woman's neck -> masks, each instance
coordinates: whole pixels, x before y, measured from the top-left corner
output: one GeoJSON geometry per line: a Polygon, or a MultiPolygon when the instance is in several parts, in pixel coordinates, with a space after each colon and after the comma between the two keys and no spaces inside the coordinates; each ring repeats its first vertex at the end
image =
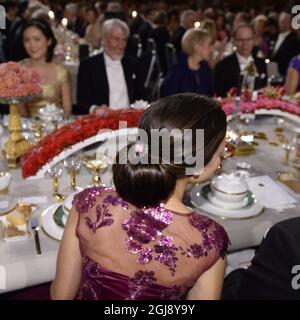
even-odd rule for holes
{"type": "Polygon", "coordinates": [[[188,63],[188,67],[192,70],[198,70],[200,68],[200,64],[199,63],[203,60],[197,56],[189,56],[187,61],[188,63]]]}
{"type": "Polygon", "coordinates": [[[181,179],[176,182],[176,184],[175,189],[171,197],[167,200],[165,204],[165,208],[173,211],[185,213],[188,213],[188,210],[182,201],[185,191],[187,183],[187,179],[181,179]]]}
{"type": "Polygon", "coordinates": [[[31,66],[34,67],[39,67],[44,66],[47,62],[46,63],[46,58],[45,57],[37,59],[29,58],[31,66]]]}

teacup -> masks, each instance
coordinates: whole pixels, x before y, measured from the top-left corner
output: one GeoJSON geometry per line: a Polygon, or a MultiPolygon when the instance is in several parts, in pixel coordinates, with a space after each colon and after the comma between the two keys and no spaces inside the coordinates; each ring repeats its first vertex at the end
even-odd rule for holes
{"type": "Polygon", "coordinates": [[[12,178],[12,176],[10,172],[0,172],[0,193],[6,193],[10,185],[12,178]]]}
{"type": "Polygon", "coordinates": [[[211,184],[211,189],[214,196],[218,199],[225,202],[242,202],[246,196],[248,191],[248,186],[244,179],[235,175],[234,172],[230,174],[224,174],[216,177],[212,179],[211,184]]]}

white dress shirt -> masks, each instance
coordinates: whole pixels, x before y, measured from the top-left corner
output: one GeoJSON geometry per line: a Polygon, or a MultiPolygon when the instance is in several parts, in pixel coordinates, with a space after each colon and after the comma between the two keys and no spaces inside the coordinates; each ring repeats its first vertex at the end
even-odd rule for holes
{"type": "Polygon", "coordinates": [[[130,104],[129,99],[127,86],[126,82],[123,68],[120,60],[112,60],[108,55],[104,53],[104,59],[106,70],[108,80],[109,92],[109,106],[113,109],[117,109],[128,108],[130,104]]]}
{"type": "Polygon", "coordinates": [[[279,34],[273,50],[273,56],[275,53],[280,47],[283,42],[289,34],[292,31],[286,31],[288,32],[283,32],[279,34]]]}
{"type": "Polygon", "coordinates": [[[242,73],[245,69],[250,63],[254,61],[253,56],[251,55],[247,58],[246,58],[242,56],[237,52],[236,53],[240,68],[240,70],[242,73]]]}

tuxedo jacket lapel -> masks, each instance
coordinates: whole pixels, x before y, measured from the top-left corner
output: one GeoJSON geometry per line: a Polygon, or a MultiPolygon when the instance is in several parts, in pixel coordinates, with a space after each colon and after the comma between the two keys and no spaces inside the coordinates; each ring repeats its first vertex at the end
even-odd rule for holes
{"type": "MultiPolygon", "coordinates": [[[[276,52],[273,51],[272,57],[274,58],[275,57],[279,54],[279,55],[284,53],[285,49],[286,46],[289,41],[292,41],[289,39],[293,37],[293,33],[291,31],[281,44],[279,48],[278,48],[276,52]]],[[[275,43],[275,45],[278,38],[277,36],[275,43]]]]}

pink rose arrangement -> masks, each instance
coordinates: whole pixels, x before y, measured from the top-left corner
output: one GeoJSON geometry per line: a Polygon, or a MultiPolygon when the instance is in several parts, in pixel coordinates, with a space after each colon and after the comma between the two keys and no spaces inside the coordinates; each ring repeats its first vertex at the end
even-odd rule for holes
{"type": "Polygon", "coordinates": [[[0,87],[0,97],[7,98],[16,97],[16,98],[39,94],[41,89],[40,82],[40,77],[38,73],[34,70],[26,67],[21,66],[15,62],[9,62],[0,64],[0,80],[1,78],[0,87]]]}
{"type": "MultiPolygon", "coordinates": [[[[262,109],[266,109],[270,110],[272,109],[276,109],[293,114],[300,116],[300,109],[299,105],[281,99],[284,93],[284,89],[281,87],[274,87],[270,86],[265,88],[260,92],[256,101],[252,101],[249,98],[248,92],[245,96],[242,94],[239,107],[240,111],[249,113],[253,113],[257,110],[262,109]]],[[[232,88],[228,93],[227,97],[226,97],[221,100],[221,105],[226,115],[230,115],[233,111],[234,103],[234,99],[236,95],[236,89],[232,88]]]]}

